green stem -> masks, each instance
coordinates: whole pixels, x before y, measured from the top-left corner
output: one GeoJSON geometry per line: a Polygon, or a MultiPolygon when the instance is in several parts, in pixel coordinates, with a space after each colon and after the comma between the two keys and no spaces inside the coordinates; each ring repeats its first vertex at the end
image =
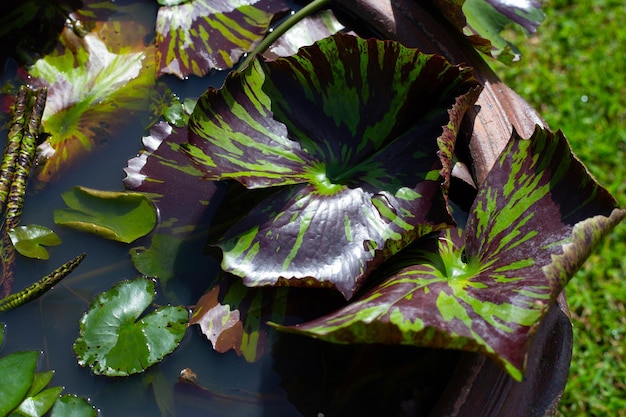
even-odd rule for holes
{"type": "Polygon", "coordinates": [[[85,258],[86,254],[82,253],[47,275],[39,281],[33,284],[19,292],[0,299],[0,311],[7,311],[18,307],[36,299],[48,291],[76,268],[82,261],[85,258]]]}
{"type": "Polygon", "coordinates": [[[261,54],[282,36],[287,31],[304,18],[314,13],[323,8],[327,7],[331,0],[314,0],[288,18],[267,35],[246,57],[236,71],[242,71],[250,64],[257,54],[261,54]]]}

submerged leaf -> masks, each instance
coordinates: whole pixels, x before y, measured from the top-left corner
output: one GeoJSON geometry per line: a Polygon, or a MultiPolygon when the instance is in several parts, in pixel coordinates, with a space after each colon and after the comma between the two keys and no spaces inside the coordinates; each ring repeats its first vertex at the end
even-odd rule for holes
{"type": "Polygon", "coordinates": [[[220,1],[208,0],[189,0],[188,2],[159,9],[156,25],[158,74],[173,74],[183,79],[191,75],[204,76],[213,69],[227,69],[232,67],[245,52],[249,52],[262,39],[275,15],[288,10],[287,2],[280,0],[224,0],[220,1]]]}
{"type": "Polygon", "coordinates": [[[481,188],[471,210],[465,231],[447,230],[437,239],[425,239],[394,263],[396,269],[359,300],[331,314],[301,325],[282,329],[340,343],[373,343],[406,344],[477,351],[490,356],[506,368],[514,378],[521,380],[532,336],[541,319],[568,281],[604,235],[626,216],[626,210],[618,210],[616,202],[607,191],[597,184],[571,152],[567,141],[560,132],[555,134],[537,128],[531,140],[522,140],[515,133],[481,188]]]}
{"type": "Polygon", "coordinates": [[[40,168],[36,178],[40,185],[58,179],[59,173],[82,160],[88,154],[100,149],[126,125],[146,113],[150,100],[158,92],[155,88],[154,46],[143,45],[143,37],[146,33],[146,28],[139,25],[125,29],[126,22],[115,22],[99,26],[98,32],[92,32],[81,38],[66,28],[60,39],[61,45],[56,52],[39,59],[29,71],[29,82],[36,86],[48,88],[48,98],[42,121],[43,126],[49,137],[38,149],[40,168]],[[136,45],[121,48],[117,45],[112,45],[110,39],[115,39],[118,32],[134,35],[136,45]]]}
{"type": "Polygon", "coordinates": [[[449,180],[452,149],[462,116],[480,91],[468,68],[454,67],[439,56],[426,55],[395,42],[359,39],[353,36],[335,35],[300,50],[297,55],[265,63],[257,60],[240,73],[230,74],[222,90],[209,89],[199,100],[190,120],[189,142],[184,149],[210,180],[235,179],[250,189],[283,186],[254,208],[217,243],[223,252],[222,269],[242,277],[247,286],[283,284],[335,287],[349,298],[369,273],[381,262],[419,236],[452,224],[446,205],[447,184],[449,180]]]}
{"type": "Polygon", "coordinates": [[[61,195],[69,209],[58,209],[54,211],[54,220],[57,224],[71,227],[83,231],[96,234],[109,239],[127,243],[131,242],[149,233],[154,227],[157,217],[155,209],[148,198],[141,193],[104,191],[91,189],[84,187],[75,187],[61,195]]]}
{"type": "Polygon", "coordinates": [[[81,366],[89,366],[94,373],[110,376],[124,376],[142,371],[161,360],[178,346],[185,333],[188,313],[184,308],[168,306],[160,308],[140,319],[139,318],[154,299],[154,282],[145,278],[139,278],[132,281],[122,281],[109,290],[99,295],[92,303],[89,311],[80,319],[80,335],[74,344],[74,350],[81,366]]]}
{"type": "Polygon", "coordinates": [[[18,226],[8,232],[14,246],[21,255],[33,258],[42,259],[49,259],[49,254],[44,246],[54,246],[62,243],[61,239],[50,229],[44,226],[38,225],[18,226]]]}

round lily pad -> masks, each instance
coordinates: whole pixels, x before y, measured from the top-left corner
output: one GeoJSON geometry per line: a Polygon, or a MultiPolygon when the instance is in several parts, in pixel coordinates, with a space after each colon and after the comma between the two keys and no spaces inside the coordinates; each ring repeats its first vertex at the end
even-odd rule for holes
{"type": "Polygon", "coordinates": [[[184,335],[187,327],[188,311],[181,307],[166,306],[160,308],[138,320],[155,298],[154,281],[146,278],[138,278],[131,281],[122,281],[109,290],[97,296],[91,305],[89,311],[80,319],[80,335],[73,345],[80,366],[89,366],[95,374],[111,376],[124,376],[141,372],[150,366],[160,361],[177,347],[184,335]]]}

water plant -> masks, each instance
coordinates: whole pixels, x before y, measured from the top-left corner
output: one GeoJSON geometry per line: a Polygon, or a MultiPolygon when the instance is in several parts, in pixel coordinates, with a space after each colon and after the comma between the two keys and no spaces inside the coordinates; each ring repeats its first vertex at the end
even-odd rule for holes
{"type": "MultiPolygon", "coordinates": [[[[190,325],[198,324],[217,352],[233,351],[254,363],[271,351],[279,331],[348,345],[383,344],[470,351],[489,356],[517,381],[523,380],[533,337],[570,278],[604,236],[626,216],[616,200],[590,176],[573,154],[563,134],[539,125],[525,136],[510,125],[492,165],[468,159],[459,143],[477,132],[471,128],[477,116],[494,111],[479,100],[490,81],[483,71],[405,46],[401,42],[334,33],[342,28],[328,12],[300,23],[313,39],[278,29],[261,42],[272,21],[289,9],[286,2],[263,0],[245,5],[192,0],[157,5],[141,1],[112,12],[99,2],[88,2],[78,15],[85,23],[63,30],[58,48],[26,67],[30,84],[49,90],[48,108],[40,120],[49,137],[39,148],[40,166],[37,176],[41,188],[57,180],[60,173],[104,144],[132,120],[151,129],[143,140],[145,148],[125,169],[127,190],[120,192],[75,188],[61,195],[69,208],[54,211],[54,222],[125,243],[142,239],[129,255],[138,272],[159,281],[164,290],[181,275],[181,259],[193,242],[195,253],[202,252],[205,236],[222,272],[199,273],[207,294],[192,294],[196,303],[190,318],[187,307],[165,305],[141,318],[155,297],[155,282],[146,277],[122,281],[96,297],[82,317],[74,351],[80,364],[101,375],[125,376],[146,371],[176,349],[190,325]],[[250,55],[217,86],[186,100],[178,100],[164,80],[168,73],[183,78],[233,66],[245,52],[250,55]],[[138,32],[127,38],[125,20],[103,22],[103,16],[123,17],[134,7],[156,11],[155,33],[143,19],[138,32]],[[453,192],[462,161],[472,168],[465,195],[453,192]],[[286,57],[262,50],[284,32],[286,57]]],[[[515,21],[531,32],[544,16],[532,1],[520,6],[490,0],[432,1],[454,30],[464,31],[478,49],[508,62],[519,58],[514,47],[500,36],[503,25],[515,21]]],[[[8,309],[41,294],[39,285],[2,302],[8,309]]],[[[330,5],[340,10],[344,3],[315,0],[287,22],[330,5]]],[[[162,414],[172,408],[160,403],[162,414]]]]}

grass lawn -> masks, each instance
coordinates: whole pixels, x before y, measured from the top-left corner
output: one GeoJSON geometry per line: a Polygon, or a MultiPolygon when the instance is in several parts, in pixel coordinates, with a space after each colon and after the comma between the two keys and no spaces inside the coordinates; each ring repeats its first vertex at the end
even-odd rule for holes
{"type": "MultiPolygon", "coordinates": [[[[524,54],[522,61],[507,67],[498,63],[492,65],[501,78],[538,109],[552,129],[563,129],[575,152],[601,184],[608,188],[618,200],[622,207],[626,206],[626,3],[622,0],[547,0],[542,3],[547,16],[535,37],[528,39],[518,36],[516,43],[524,54]]],[[[626,223],[621,223],[596,251],[568,285],[567,294],[572,314],[575,342],[569,379],[559,410],[559,416],[626,416],[626,282],[626,223]]]]}

